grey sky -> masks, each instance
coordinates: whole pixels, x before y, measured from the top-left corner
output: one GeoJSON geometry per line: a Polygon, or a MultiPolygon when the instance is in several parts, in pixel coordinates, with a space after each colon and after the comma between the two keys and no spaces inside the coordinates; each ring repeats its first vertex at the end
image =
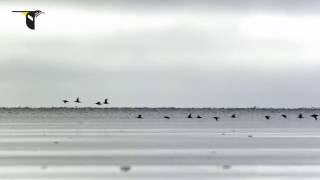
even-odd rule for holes
{"type": "Polygon", "coordinates": [[[3,91],[0,95],[0,106],[62,106],[60,99],[73,99],[80,95],[85,101],[84,106],[91,106],[96,101],[108,96],[114,106],[238,107],[258,106],[269,107],[286,107],[319,106],[317,98],[320,87],[316,82],[320,79],[318,70],[320,66],[318,50],[320,39],[318,33],[320,29],[320,17],[318,13],[319,1],[300,1],[296,0],[270,1],[249,0],[239,1],[234,0],[224,1],[184,1],[180,0],[166,1],[103,1],[96,0],[60,1],[33,1],[23,2],[14,0],[0,2],[0,16],[5,18],[4,26],[0,28],[0,87],[3,91]],[[46,12],[37,19],[37,28],[33,33],[25,27],[23,17],[10,12],[21,9],[40,9],[46,12]]]}
{"type": "Polygon", "coordinates": [[[257,12],[261,11],[268,12],[293,13],[319,13],[319,8],[320,2],[316,0],[309,0],[305,1],[297,0],[232,0],[196,0],[198,1],[190,0],[54,0],[56,1],[48,0],[29,0],[23,2],[19,0],[4,0],[3,3],[8,2],[15,4],[21,4],[26,6],[35,4],[38,5],[43,5],[43,4],[57,7],[62,6],[72,8],[84,8],[87,10],[95,10],[118,9],[123,9],[131,11],[143,10],[150,11],[159,10],[161,11],[182,9],[195,10],[222,11],[242,12],[246,13],[249,11],[257,12]]]}
{"type": "Polygon", "coordinates": [[[213,6],[209,8],[217,9],[221,8],[228,9],[233,9],[238,11],[251,9],[255,10],[277,10],[279,9],[291,11],[292,10],[296,11],[300,11],[305,10],[306,12],[310,12],[313,10],[317,11],[317,6],[320,2],[316,0],[300,1],[302,0],[245,0],[199,0],[195,1],[193,0],[134,0],[136,1],[128,0],[69,0],[44,0],[40,1],[36,0],[30,0],[23,2],[19,0],[4,0],[3,3],[33,4],[46,4],[58,6],[61,5],[70,5],[74,7],[78,7],[84,5],[87,7],[89,6],[96,7],[101,7],[108,6],[112,8],[137,8],[146,9],[150,8],[191,7],[203,7],[213,6]]]}

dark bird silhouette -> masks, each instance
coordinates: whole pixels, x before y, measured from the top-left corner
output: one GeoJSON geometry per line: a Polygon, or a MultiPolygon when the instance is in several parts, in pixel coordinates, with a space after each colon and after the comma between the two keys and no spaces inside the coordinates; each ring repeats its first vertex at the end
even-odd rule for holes
{"type": "Polygon", "coordinates": [[[135,118],[142,119],[143,118],[141,114],[140,114],[135,118]]]}
{"type": "Polygon", "coordinates": [[[232,114],[231,118],[236,118],[236,115],[234,114],[232,114]]]}
{"type": "Polygon", "coordinates": [[[122,172],[127,172],[131,170],[131,166],[121,166],[120,169],[122,172]]]}
{"type": "Polygon", "coordinates": [[[170,117],[168,116],[164,116],[165,119],[170,119],[170,117]]]}
{"type": "Polygon", "coordinates": [[[283,114],[281,116],[286,119],[287,119],[287,115],[283,114]]]}
{"type": "Polygon", "coordinates": [[[68,100],[63,100],[64,105],[65,104],[69,102],[68,100]]]}
{"type": "Polygon", "coordinates": [[[265,117],[268,121],[271,117],[269,115],[266,115],[265,117]]]}
{"type": "Polygon", "coordinates": [[[297,118],[301,119],[304,118],[302,114],[299,114],[297,118]]]}
{"type": "Polygon", "coordinates": [[[98,102],[94,103],[99,106],[102,105],[100,101],[98,102]]]}
{"type": "Polygon", "coordinates": [[[216,116],[214,117],[213,118],[217,121],[219,121],[220,117],[216,116]]]}
{"type": "Polygon", "coordinates": [[[104,104],[109,104],[108,99],[107,97],[104,101],[104,104]]]}
{"type": "Polygon", "coordinates": [[[192,118],[192,114],[190,114],[192,113],[188,114],[187,118],[190,118],[188,119],[192,118]]]}
{"type": "Polygon", "coordinates": [[[227,170],[231,169],[231,165],[223,165],[222,168],[226,170],[227,170]]]}
{"type": "Polygon", "coordinates": [[[79,100],[79,96],[76,100],[76,101],[73,102],[80,103],[81,103],[80,98],[79,100]]]}
{"type": "Polygon", "coordinates": [[[203,118],[199,115],[196,117],[199,119],[203,118]]]}
{"type": "Polygon", "coordinates": [[[312,117],[316,120],[318,120],[318,116],[320,116],[316,114],[312,114],[311,117],[312,117]]]}

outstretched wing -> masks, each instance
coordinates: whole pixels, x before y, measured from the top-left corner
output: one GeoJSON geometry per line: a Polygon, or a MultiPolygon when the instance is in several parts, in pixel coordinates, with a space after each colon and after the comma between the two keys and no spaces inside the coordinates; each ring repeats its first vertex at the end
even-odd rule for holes
{"type": "Polygon", "coordinates": [[[20,13],[24,15],[25,16],[27,16],[28,13],[32,11],[11,11],[15,13],[20,13]]]}
{"type": "Polygon", "coordinates": [[[21,14],[23,14],[25,16],[30,12],[26,11],[25,12],[21,12],[21,14]]]}

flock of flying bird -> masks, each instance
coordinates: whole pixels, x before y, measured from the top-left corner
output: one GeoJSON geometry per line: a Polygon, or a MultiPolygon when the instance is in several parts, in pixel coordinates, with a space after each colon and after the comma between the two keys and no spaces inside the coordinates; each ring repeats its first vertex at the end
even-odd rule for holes
{"type": "MultiPolygon", "coordinates": [[[[313,118],[316,120],[318,120],[318,116],[320,115],[317,114],[313,114],[309,116],[313,118]]],[[[297,118],[302,119],[304,118],[303,114],[299,114],[297,117],[297,118]]],[[[264,117],[268,120],[271,119],[271,116],[267,115],[264,117]]],[[[286,119],[288,118],[287,115],[283,114],[281,116],[286,119]]]]}
{"type": "MultiPolygon", "coordinates": [[[[104,98],[104,102],[99,101],[95,103],[96,105],[100,106],[104,104],[105,105],[109,104],[108,99],[107,97],[105,100],[104,98]]],[[[313,118],[316,120],[318,120],[319,115],[317,114],[313,114],[309,116],[313,118]]],[[[73,102],[80,104],[81,102],[79,97],[73,102]]],[[[190,112],[186,118],[190,119],[194,117],[192,115],[190,112]]],[[[304,118],[303,114],[299,114],[297,117],[297,118],[302,119],[304,118]]],[[[265,119],[270,120],[271,118],[271,116],[266,114],[265,119]]],[[[219,121],[220,117],[218,116],[214,116],[213,118],[217,121],[219,121]]],[[[230,117],[234,119],[235,118],[237,118],[236,114],[232,114],[230,117]]],[[[285,119],[286,119],[289,117],[285,114],[280,115],[285,119]]],[[[135,118],[141,119],[144,117],[140,114],[135,118]]],[[[61,101],[65,104],[70,102],[71,101],[65,100],[61,101]]],[[[202,117],[203,116],[197,115],[195,118],[201,119],[202,117]]],[[[169,119],[171,118],[169,116],[165,116],[162,118],[169,119]]]]}
{"type": "MultiPolygon", "coordinates": [[[[319,115],[317,114],[313,114],[309,116],[313,118],[316,120],[318,120],[319,115]]],[[[186,118],[190,119],[194,117],[192,115],[190,112],[186,118]]],[[[302,119],[304,118],[303,114],[299,114],[297,117],[297,118],[302,119]]],[[[219,121],[220,117],[218,116],[214,116],[213,118],[217,121],[219,121]]],[[[266,114],[265,119],[270,120],[271,118],[271,116],[269,115],[267,115],[266,114]]],[[[140,119],[144,117],[141,114],[140,113],[136,118],[140,119]]],[[[232,114],[230,117],[234,119],[235,118],[237,118],[236,114],[232,114]]],[[[280,115],[285,119],[286,119],[289,117],[285,114],[280,115]]],[[[194,118],[200,119],[203,117],[199,115],[198,115],[194,118]]],[[[165,116],[162,118],[169,119],[171,118],[169,116],[165,116]]]]}
{"type": "MultiPolygon", "coordinates": [[[[105,100],[104,98],[104,102],[99,101],[95,103],[96,105],[100,106],[104,104],[106,105],[109,104],[108,99],[107,97],[105,100]]],[[[80,100],[79,96],[74,102],[78,104],[82,103],[80,100]]],[[[62,100],[63,103],[65,104],[71,102],[67,100],[62,100]]]]}

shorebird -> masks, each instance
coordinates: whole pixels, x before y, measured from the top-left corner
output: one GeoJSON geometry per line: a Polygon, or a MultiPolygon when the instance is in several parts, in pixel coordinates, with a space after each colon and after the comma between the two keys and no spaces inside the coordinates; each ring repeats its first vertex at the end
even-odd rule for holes
{"type": "Polygon", "coordinates": [[[196,117],[199,119],[203,118],[199,115],[196,117]]]}
{"type": "Polygon", "coordinates": [[[64,105],[65,104],[69,102],[68,100],[63,100],[64,105]]]}
{"type": "Polygon", "coordinates": [[[107,97],[104,101],[104,104],[109,104],[108,99],[107,97]]]}
{"type": "Polygon", "coordinates": [[[190,118],[188,119],[192,118],[192,114],[190,114],[192,113],[188,114],[187,118],[190,118]]]}
{"type": "Polygon", "coordinates": [[[318,120],[318,116],[320,116],[316,114],[312,114],[311,117],[312,117],[316,120],[318,120]]]}
{"type": "Polygon", "coordinates": [[[73,102],[77,103],[81,103],[80,98],[79,100],[79,96],[76,100],[76,101],[73,102]]]}
{"type": "Polygon", "coordinates": [[[271,116],[267,115],[264,117],[268,120],[271,118],[269,117],[271,116]]]}
{"type": "Polygon", "coordinates": [[[170,119],[170,117],[168,116],[164,116],[165,119],[170,119]]]}
{"type": "Polygon", "coordinates": [[[302,114],[299,114],[297,118],[301,119],[304,118],[302,114]]]}
{"type": "Polygon", "coordinates": [[[232,114],[231,118],[236,118],[236,115],[234,114],[232,114]]]}
{"type": "Polygon", "coordinates": [[[283,114],[281,116],[286,119],[287,119],[287,115],[283,114]]]}
{"type": "Polygon", "coordinates": [[[94,103],[99,106],[102,105],[100,101],[98,102],[94,103]]]}
{"type": "Polygon", "coordinates": [[[213,118],[217,121],[219,121],[220,117],[216,116],[214,117],[213,118]]]}
{"type": "Polygon", "coordinates": [[[135,118],[142,119],[143,118],[141,114],[140,114],[135,118]]]}

